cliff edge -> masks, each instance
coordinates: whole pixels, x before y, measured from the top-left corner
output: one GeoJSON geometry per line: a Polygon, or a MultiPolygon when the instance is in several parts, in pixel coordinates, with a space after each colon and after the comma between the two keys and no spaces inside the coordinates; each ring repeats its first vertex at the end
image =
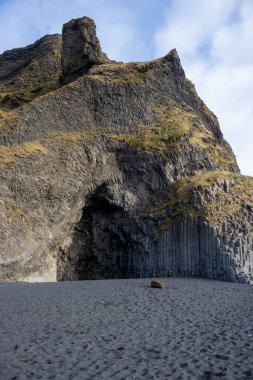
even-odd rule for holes
{"type": "Polygon", "coordinates": [[[0,57],[0,281],[46,281],[106,278],[169,276],[199,276],[216,279],[249,283],[253,280],[253,231],[252,224],[253,202],[253,179],[241,175],[231,148],[224,139],[217,119],[198,96],[193,85],[186,77],[175,49],[165,56],[150,62],[119,63],[111,60],[103,53],[97,38],[93,20],[85,17],[63,25],[63,35],[46,36],[28,47],[5,52],[0,57]]]}

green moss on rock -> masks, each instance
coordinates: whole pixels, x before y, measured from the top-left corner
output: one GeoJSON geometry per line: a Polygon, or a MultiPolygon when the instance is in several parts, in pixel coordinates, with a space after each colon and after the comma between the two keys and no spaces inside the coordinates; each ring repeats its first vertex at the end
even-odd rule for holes
{"type": "Polygon", "coordinates": [[[162,201],[157,200],[152,207],[145,211],[144,215],[155,215],[163,220],[163,222],[158,231],[170,228],[173,224],[175,219],[179,217],[184,220],[194,219],[200,217],[204,220],[215,226],[229,219],[232,219],[246,208],[249,210],[253,209],[253,178],[241,175],[237,173],[225,172],[205,172],[198,175],[182,178],[174,182],[171,186],[167,194],[162,201]]]}

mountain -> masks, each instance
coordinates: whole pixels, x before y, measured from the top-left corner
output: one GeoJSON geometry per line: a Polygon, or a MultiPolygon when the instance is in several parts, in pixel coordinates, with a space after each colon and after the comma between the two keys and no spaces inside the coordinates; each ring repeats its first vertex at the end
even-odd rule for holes
{"type": "Polygon", "coordinates": [[[93,20],[84,17],[64,24],[62,35],[46,36],[29,46],[4,52],[0,58],[0,281],[46,281],[106,278],[170,276],[200,276],[208,278],[249,283],[253,280],[252,264],[253,260],[253,179],[241,175],[233,152],[223,136],[217,119],[198,96],[193,85],[186,77],[175,49],[164,57],[148,62],[121,63],[110,60],[101,49],[93,20]]]}

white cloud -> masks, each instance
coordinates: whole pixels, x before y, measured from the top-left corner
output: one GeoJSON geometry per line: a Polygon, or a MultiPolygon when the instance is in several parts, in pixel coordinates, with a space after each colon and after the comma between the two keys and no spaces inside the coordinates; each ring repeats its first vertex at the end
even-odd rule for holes
{"type": "Polygon", "coordinates": [[[253,2],[249,0],[204,0],[200,1],[194,0],[180,0],[172,2],[166,18],[166,23],[157,33],[155,37],[155,43],[157,50],[157,55],[164,55],[172,48],[176,47],[187,75],[195,84],[199,94],[207,104],[217,115],[225,137],[230,143],[237,157],[240,168],[244,174],[253,175],[253,127],[253,49],[251,49],[253,38],[253,2]]]}
{"type": "Polygon", "coordinates": [[[88,16],[92,18],[96,21],[98,35],[100,39],[103,50],[107,53],[110,58],[117,60],[125,60],[134,59],[134,56],[138,54],[137,32],[138,28],[138,21],[133,9],[116,0],[112,0],[108,3],[103,0],[32,0],[27,1],[23,0],[10,0],[4,5],[0,4],[0,35],[7,37],[1,40],[0,45],[0,53],[5,50],[28,45],[46,34],[61,33],[63,23],[68,21],[73,18],[88,16]]]}
{"type": "Polygon", "coordinates": [[[175,46],[178,51],[187,76],[195,83],[198,93],[219,118],[222,131],[234,150],[243,173],[253,175],[253,165],[251,166],[253,151],[253,49],[251,48],[253,39],[253,0],[140,0],[136,2],[132,0],[36,0],[0,0],[0,35],[5,37],[0,40],[0,51],[29,44],[46,34],[60,33],[63,23],[75,18],[86,15],[95,19],[99,38],[103,49],[110,58],[122,61],[141,60],[147,60],[164,55],[175,46]],[[159,24],[153,43],[151,39],[152,33],[159,24]]]}

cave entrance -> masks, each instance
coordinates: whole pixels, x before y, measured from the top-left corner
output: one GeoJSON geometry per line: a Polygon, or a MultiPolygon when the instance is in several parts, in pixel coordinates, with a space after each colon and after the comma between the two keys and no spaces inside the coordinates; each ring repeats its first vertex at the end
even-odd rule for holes
{"type": "Polygon", "coordinates": [[[134,267],[134,257],[140,249],[136,239],[136,230],[138,230],[136,223],[123,208],[117,205],[110,200],[106,191],[106,187],[102,186],[90,197],[88,198],[81,218],[74,228],[72,235],[68,237],[65,245],[61,247],[58,255],[57,276],[57,280],[80,280],[91,279],[139,277],[139,273],[138,269],[134,267]]]}

